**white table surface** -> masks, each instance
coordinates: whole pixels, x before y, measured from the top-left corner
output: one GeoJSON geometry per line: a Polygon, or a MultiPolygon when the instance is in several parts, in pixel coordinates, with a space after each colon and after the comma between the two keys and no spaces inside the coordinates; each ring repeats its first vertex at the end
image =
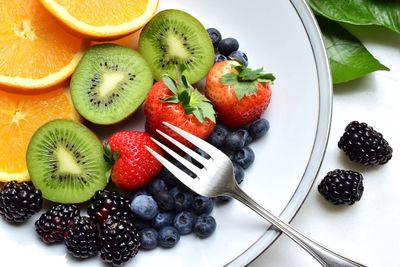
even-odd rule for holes
{"type": "MultiPolygon", "coordinates": [[[[398,257],[400,246],[400,108],[400,35],[381,28],[368,26],[360,28],[351,27],[351,31],[361,40],[374,56],[391,69],[390,72],[376,72],[356,81],[334,87],[333,106],[333,114],[330,138],[325,157],[318,176],[304,204],[292,222],[293,226],[317,240],[335,250],[370,266],[388,267],[400,266],[398,257]],[[350,162],[338,148],[337,143],[344,130],[345,126],[352,120],[356,120],[366,122],[382,133],[394,150],[393,157],[386,165],[368,168],[350,162]],[[324,200],[317,191],[317,185],[327,172],[336,168],[356,170],[362,173],[364,177],[364,193],[360,201],[351,206],[334,206],[324,200]]],[[[258,267],[320,266],[315,260],[285,236],[281,236],[275,243],[249,266],[258,267]]]]}

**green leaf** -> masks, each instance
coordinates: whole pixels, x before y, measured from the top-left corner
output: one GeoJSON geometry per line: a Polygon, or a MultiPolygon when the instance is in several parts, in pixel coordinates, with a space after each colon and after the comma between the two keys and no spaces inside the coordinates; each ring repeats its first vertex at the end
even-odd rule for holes
{"type": "Polygon", "coordinates": [[[173,96],[166,98],[160,98],[162,101],[170,103],[179,103],[180,101],[178,97],[176,96],[178,95],[173,95],[173,96]]]}
{"type": "Polygon", "coordinates": [[[257,91],[256,81],[243,81],[236,84],[235,83],[234,89],[237,97],[239,101],[240,100],[245,96],[251,95],[256,93],[257,91]]]}
{"type": "Polygon", "coordinates": [[[314,11],[321,15],[333,20],[357,25],[379,25],[390,29],[400,34],[400,1],[396,0],[308,0],[308,2],[314,11]]]}
{"type": "Polygon", "coordinates": [[[225,85],[232,85],[238,82],[238,75],[237,75],[233,73],[228,73],[224,75],[221,78],[221,83],[225,85]]]}
{"type": "Polygon", "coordinates": [[[163,81],[170,90],[175,94],[177,94],[178,89],[177,88],[176,83],[171,77],[167,75],[163,75],[162,79],[163,81]]]}
{"type": "Polygon", "coordinates": [[[336,84],[345,82],[356,79],[378,70],[390,70],[376,59],[373,56],[362,44],[359,40],[337,23],[318,16],[318,22],[322,31],[323,37],[331,68],[333,79],[333,83],[336,84]]]}

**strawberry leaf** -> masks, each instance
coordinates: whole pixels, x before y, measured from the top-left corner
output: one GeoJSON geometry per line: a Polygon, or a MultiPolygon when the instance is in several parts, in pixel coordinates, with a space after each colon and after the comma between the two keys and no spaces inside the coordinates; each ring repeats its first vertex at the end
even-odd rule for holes
{"type": "Polygon", "coordinates": [[[104,157],[105,161],[109,164],[110,169],[111,169],[115,162],[119,157],[120,155],[120,151],[112,152],[110,145],[106,142],[103,143],[104,153],[104,157]]]}
{"type": "Polygon", "coordinates": [[[190,84],[182,73],[185,69],[184,65],[176,68],[178,83],[170,77],[166,75],[163,76],[163,80],[166,85],[175,95],[165,98],[161,98],[162,101],[167,102],[173,104],[182,104],[186,114],[193,114],[201,123],[205,122],[207,118],[215,123],[215,112],[213,107],[210,101],[190,84]]]}
{"type": "Polygon", "coordinates": [[[179,98],[175,95],[167,98],[160,98],[162,101],[170,103],[178,103],[180,102],[179,98]]]}
{"type": "Polygon", "coordinates": [[[224,75],[221,78],[221,82],[226,85],[233,85],[237,83],[238,81],[238,76],[236,74],[232,73],[228,73],[224,75]]]}
{"type": "Polygon", "coordinates": [[[240,100],[245,96],[256,94],[258,89],[257,90],[256,81],[244,81],[237,83],[234,87],[235,93],[238,99],[239,100],[240,100]]]}
{"type": "Polygon", "coordinates": [[[170,90],[175,94],[177,94],[178,89],[177,88],[176,83],[171,77],[167,75],[163,75],[162,79],[163,81],[170,90]]]}
{"type": "Polygon", "coordinates": [[[237,72],[228,73],[222,76],[220,80],[221,83],[228,86],[233,85],[236,96],[240,101],[243,97],[257,93],[257,83],[272,83],[275,79],[274,75],[270,73],[264,73],[263,67],[253,70],[251,68],[247,68],[242,65],[232,66],[232,68],[237,72]]]}

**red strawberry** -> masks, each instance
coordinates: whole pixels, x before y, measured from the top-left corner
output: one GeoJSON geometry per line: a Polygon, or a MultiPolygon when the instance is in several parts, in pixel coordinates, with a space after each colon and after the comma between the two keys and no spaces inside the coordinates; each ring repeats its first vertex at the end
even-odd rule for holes
{"type": "Polygon", "coordinates": [[[212,102],[218,114],[218,120],[231,127],[236,128],[242,126],[259,118],[266,109],[270,102],[271,94],[270,85],[275,78],[272,74],[268,74],[264,73],[262,68],[254,70],[244,67],[235,61],[230,60],[220,62],[214,65],[210,71],[207,77],[205,94],[212,102]]]}
{"type": "Polygon", "coordinates": [[[148,94],[144,104],[144,110],[146,118],[146,131],[157,136],[165,141],[156,131],[156,128],[166,133],[189,147],[194,146],[161,123],[164,121],[168,122],[205,140],[211,133],[215,125],[215,113],[212,105],[208,99],[197,90],[190,85],[182,74],[182,70],[177,70],[178,83],[168,76],[164,76],[163,79],[155,83],[148,94]]]}
{"type": "Polygon", "coordinates": [[[113,165],[111,177],[113,182],[120,188],[129,189],[133,190],[142,187],[151,181],[153,177],[161,171],[162,165],[146,150],[145,146],[149,147],[163,156],[163,150],[151,140],[151,135],[145,132],[131,131],[128,130],[115,133],[107,140],[106,155],[109,161],[113,161],[113,165]]]}

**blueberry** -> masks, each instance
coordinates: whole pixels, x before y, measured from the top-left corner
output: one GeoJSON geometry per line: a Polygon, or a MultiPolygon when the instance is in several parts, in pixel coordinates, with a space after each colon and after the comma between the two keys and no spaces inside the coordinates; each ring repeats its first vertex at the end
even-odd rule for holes
{"type": "Polygon", "coordinates": [[[246,129],[238,129],[240,130],[236,130],[241,134],[242,134],[244,139],[245,139],[245,146],[247,146],[251,143],[253,139],[250,134],[248,130],[246,129]]]}
{"type": "Polygon", "coordinates": [[[237,40],[233,38],[225,38],[220,41],[218,45],[218,51],[223,55],[228,56],[233,52],[239,49],[239,44],[237,40]]]}
{"type": "Polygon", "coordinates": [[[170,226],[166,226],[159,231],[158,237],[158,241],[159,245],[165,248],[171,248],[175,246],[180,239],[180,235],[178,231],[175,227],[170,226]]]}
{"type": "Polygon", "coordinates": [[[255,156],[254,152],[253,151],[250,147],[247,146],[239,150],[235,151],[234,156],[234,162],[240,166],[244,169],[246,169],[254,162],[255,156]]]}
{"type": "Polygon", "coordinates": [[[251,136],[255,139],[259,138],[265,135],[268,131],[270,127],[269,121],[263,118],[259,118],[251,123],[249,127],[249,131],[251,136]]]}
{"type": "Polygon", "coordinates": [[[235,178],[237,183],[239,184],[242,183],[242,182],[244,178],[245,173],[243,168],[239,165],[235,163],[233,165],[234,174],[234,178],[235,178]]]}
{"type": "Polygon", "coordinates": [[[189,210],[193,201],[194,197],[193,193],[191,191],[183,190],[182,191],[182,187],[177,186],[177,187],[172,188],[169,193],[172,195],[175,200],[175,210],[178,212],[185,210],[189,210]]]}
{"type": "Polygon", "coordinates": [[[171,211],[175,209],[175,200],[173,196],[167,191],[159,191],[154,197],[160,209],[166,211],[171,211]]]}
{"type": "Polygon", "coordinates": [[[209,35],[211,40],[214,47],[218,47],[218,45],[222,38],[221,34],[217,29],[213,28],[209,28],[208,30],[207,28],[207,31],[209,35]]]}
{"type": "Polygon", "coordinates": [[[167,212],[160,212],[154,217],[151,223],[151,224],[154,228],[159,230],[164,227],[173,225],[173,221],[175,216],[173,213],[167,212]]]}
{"type": "Polygon", "coordinates": [[[140,188],[142,189],[138,189],[134,191],[132,196],[132,200],[136,197],[140,195],[149,195],[149,194],[146,189],[140,188]]]}
{"type": "Polygon", "coordinates": [[[194,226],[194,233],[198,236],[202,238],[205,238],[210,236],[216,229],[216,223],[215,219],[211,216],[206,214],[201,214],[197,219],[194,226]]]}
{"type": "Polygon", "coordinates": [[[163,168],[160,173],[161,178],[169,188],[171,188],[175,186],[179,183],[179,181],[168,169],[164,168],[163,168]]]}
{"type": "Polygon", "coordinates": [[[228,60],[229,59],[225,56],[218,53],[216,53],[214,57],[214,63],[216,63],[228,60]]]}
{"type": "Polygon", "coordinates": [[[140,230],[150,227],[150,221],[137,218],[136,217],[133,221],[135,228],[140,231],[140,230]]]}
{"type": "Polygon", "coordinates": [[[139,232],[139,240],[142,248],[146,250],[151,250],[157,247],[158,243],[158,233],[155,229],[151,228],[145,228],[139,232]]]}
{"type": "Polygon", "coordinates": [[[229,149],[233,151],[239,150],[243,148],[245,145],[251,141],[249,138],[249,132],[245,129],[240,129],[236,131],[230,133],[226,136],[224,144],[225,148],[229,149]]]}
{"type": "Polygon", "coordinates": [[[235,51],[233,51],[233,52],[229,54],[229,59],[232,59],[237,61],[243,65],[243,66],[247,67],[248,65],[248,58],[246,54],[239,50],[235,51]]]}
{"type": "Polygon", "coordinates": [[[192,211],[196,214],[210,214],[213,209],[214,205],[214,204],[213,200],[207,197],[202,196],[199,196],[195,197],[192,203],[192,211]]]}
{"type": "Polygon", "coordinates": [[[147,187],[147,192],[148,190],[149,194],[153,196],[157,194],[158,192],[168,190],[165,181],[161,179],[155,179],[149,183],[147,187]]]}
{"type": "Polygon", "coordinates": [[[133,199],[131,205],[131,209],[134,215],[136,215],[138,218],[146,220],[150,220],[154,218],[157,214],[158,213],[158,209],[156,201],[151,196],[143,195],[139,195],[133,199]]]}
{"type": "Polygon", "coordinates": [[[191,233],[193,230],[194,225],[196,217],[193,213],[187,211],[183,211],[183,212],[178,213],[175,217],[173,222],[174,226],[178,231],[181,235],[185,235],[191,233]]]}
{"type": "MultiPolygon", "coordinates": [[[[209,155],[199,148],[195,148],[195,152],[201,156],[207,159],[211,158],[210,157],[209,155]]],[[[193,158],[191,158],[191,162],[195,165],[200,168],[204,167],[203,166],[193,158]]]]}
{"type": "Polygon", "coordinates": [[[208,142],[214,146],[218,148],[221,148],[223,145],[226,137],[229,133],[229,130],[224,126],[220,124],[216,124],[212,133],[208,139],[208,142]]]}

